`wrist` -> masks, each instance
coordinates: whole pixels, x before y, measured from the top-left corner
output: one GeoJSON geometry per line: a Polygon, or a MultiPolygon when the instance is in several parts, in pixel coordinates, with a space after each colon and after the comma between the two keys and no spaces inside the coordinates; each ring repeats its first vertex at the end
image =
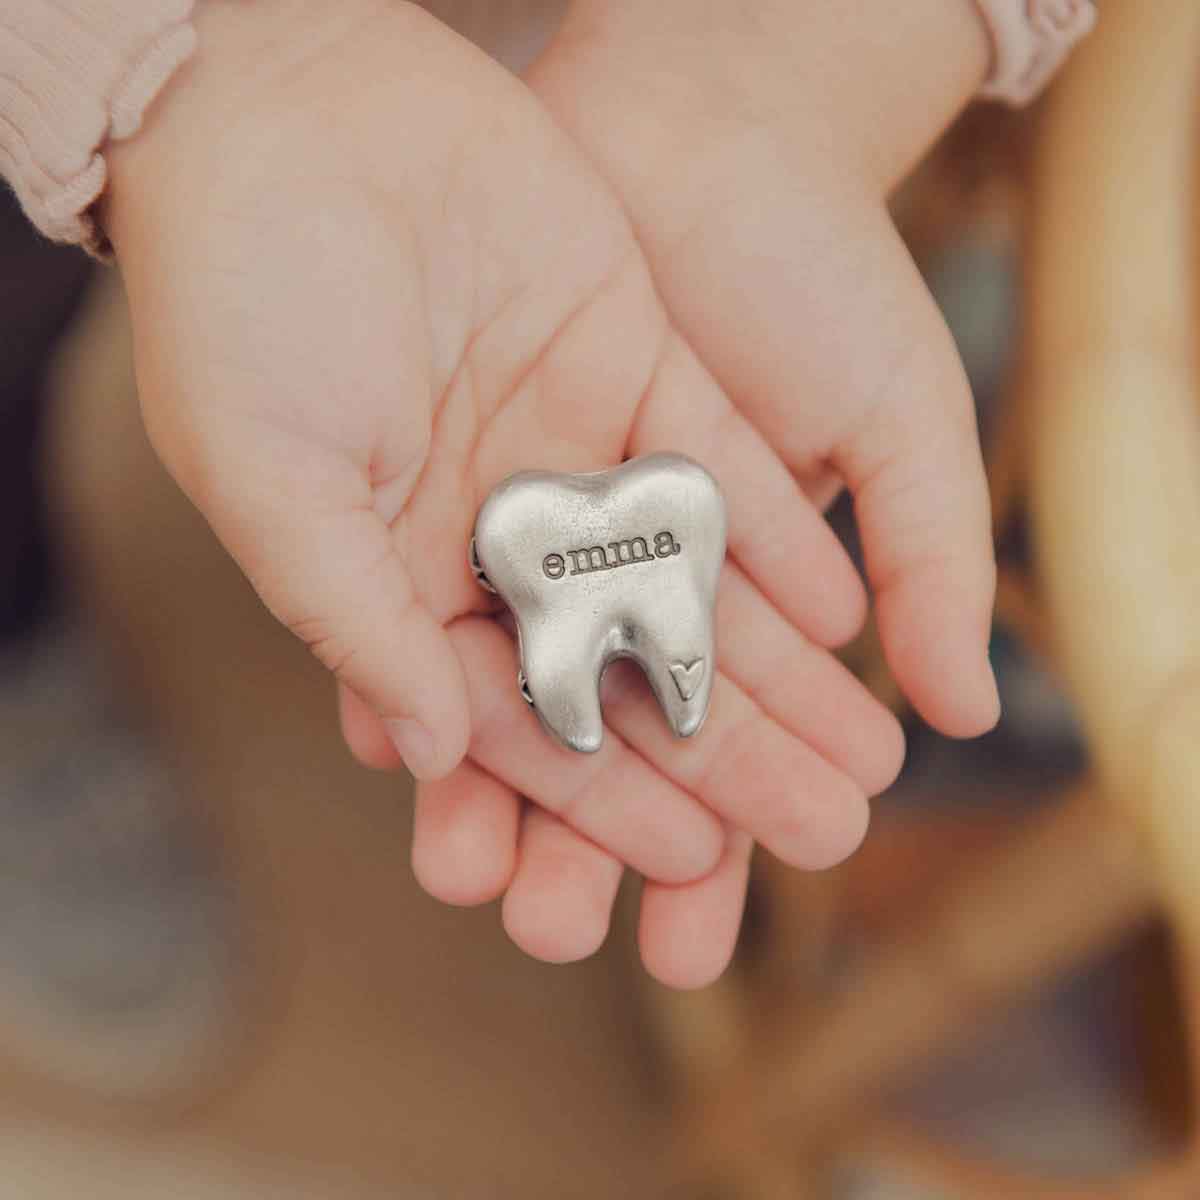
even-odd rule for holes
{"type": "Polygon", "coordinates": [[[318,117],[322,109],[335,112],[337,89],[347,93],[361,74],[355,67],[356,42],[397,42],[394,62],[402,61],[403,34],[392,38],[391,27],[403,25],[411,5],[393,5],[380,0],[340,0],[336,6],[309,0],[256,0],[252,3],[208,0],[196,7],[197,49],[163,91],[134,137],[107,146],[108,184],[97,213],[121,261],[128,258],[135,247],[165,235],[173,213],[205,203],[211,182],[219,179],[226,194],[239,170],[251,169],[259,153],[276,164],[289,145],[302,154],[304,145],[330,136],[318,117]]]}
{"type": "Polygon", "coordinates": [[[832,5],[816,0],[764,0],[752,6],[728,0],[700,7],[691,0],[574,0],[563,28],[563,39],[588,44],[619,44],[625,54],[641,56],[644,71],[660,71],[664,61],[704,64],[722,89],[730,88],[730,110],[742,103],[800,129],[830,157],[843,158],[884,192],[890,190],[916,163],[979,90],[990,64],[991,48],[988,33],[973,0],[909,0],[904,4],[832,5]]]}

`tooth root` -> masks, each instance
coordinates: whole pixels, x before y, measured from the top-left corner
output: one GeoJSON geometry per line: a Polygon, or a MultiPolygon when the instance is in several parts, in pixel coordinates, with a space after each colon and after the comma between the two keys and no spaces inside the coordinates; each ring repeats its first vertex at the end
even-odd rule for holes
{"type": "Polygon", "coordinates": [[[572,750],[593,754],[600,749],[603,741],[603,722],[596,679],[581,672],[564,673],[560,670],[540,673],[534,665],[525,668],[525,686],[522,691],[547,730],[572,750]]]}
{"type": "Polygon", "coordinates": [[[678,737],[690,737],[698,731],[707,713],[713,684],[715,663],[712,642],[703,626],[689,630],[690,638],[683,640],[676,636],[668,643],[652,647],[638,659],[648,678],[671,729],[678,737]]]}
{"type": "Polygon", "coordinates": [[[598,751],[603,735],[599,690],[601,668],[616,655],[634,657],[646,674],[674,734],[687,737],[699,730],[709,705],[716,665],[712,623],[717,581],[725,551],[725,509],[714,479],[695,463],[678,455],[659,454],[631,461],[609,471],[575,476],[530,471],[508,478],[493,491],[481,509],[469,553],[471,567],[481,585],[497,592],[513,613],[520,634],[522,672],[517,685],[548,731],[575,750],[598,751]]]}

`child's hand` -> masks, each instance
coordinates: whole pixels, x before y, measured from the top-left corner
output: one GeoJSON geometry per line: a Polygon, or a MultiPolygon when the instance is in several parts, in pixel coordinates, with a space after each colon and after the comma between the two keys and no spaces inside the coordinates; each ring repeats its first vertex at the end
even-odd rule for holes
{"type": "Polygon", "coordinates": [[[340,679],[344,730],[359,758],[382,767],[403,759],[422,780],[413,861],[426,888],[451,902],[481,902],[506,891],[505,924],[517,943],[545,959],[579,958],[602,941],[623,863],[647,875],[640,943],[650,970],[680,985],[711,979],[725,964],[738,926],[751,836],[799,867],[827,866],[854,849],[866,825],[866,796],[891,782],[903,752],[897,724],[822,647],[851,635],[863,616],[864,593],[840,546],[770,447],[729,402],[668,322],[620,205],[521,83],[413,6],[376,4],[225,6],[200,6],[201,50],[140,136],[118,149],[107,221],[128,284],[145,421],[158,451],[274,612],[340,679]],[[496,481],[522,467],[583,471],[668,447],[694,456],[716,474],[729,501],[731,550],[720,592],[720,668],[707,727],[694,741],[673,740],[647,693],[616,674],[605,706],[610,735],[596,756],[562,751],[542,732],[517,693],[515,647],[495,623],[465,560],[476,509],[496,481]]]}
{"type": "Polygon", "coordinates": [[[745,417],[777,450],[816,503],[829,502],[844,483],[854,494],[884,647],[898,682],[928,721],[948,734],[967,737],[991,728],[999,702],[986,655],[995,582],[988,503],[969,391],[950,337],[886,212],[885,196],[977,87],[989,61],[985,30],[969,0],[918,0],[904,5],[852,5],[793,0],[727,0],[701,5],[685,0],[577,0],[558,38],[529,75],[529,82],[605,175],[627,208],[669,318],[745,417]]]}

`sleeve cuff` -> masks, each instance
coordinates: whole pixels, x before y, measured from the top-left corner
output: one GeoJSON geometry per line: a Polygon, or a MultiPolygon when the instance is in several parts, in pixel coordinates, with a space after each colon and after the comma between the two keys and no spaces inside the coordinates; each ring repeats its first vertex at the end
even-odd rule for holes
{"type": "Polygon", "coordinates": [[[0,172],[9,182],[33,223],[47,236],[55,240],[81,244],[102,257],[110,250],[91,213],[106,184],[106,167],[101,151],[108,140],[126,138],[137,131],[149,106],[177,68],[193,53],[197,39],[190,21],[193,0],[36,0],[0,4],[0,172]]]}
{"type": "Polygon", "coordinates": [[[1093,0],[977,0],[979,9],[988,28],[993,48],[991,71],[980,92],[980,96],[1000,100],[1014,106],[1023,106],[1036,97],[1053,76],[1073,48],[1094,26],[1097,14],[1093,0]]]}

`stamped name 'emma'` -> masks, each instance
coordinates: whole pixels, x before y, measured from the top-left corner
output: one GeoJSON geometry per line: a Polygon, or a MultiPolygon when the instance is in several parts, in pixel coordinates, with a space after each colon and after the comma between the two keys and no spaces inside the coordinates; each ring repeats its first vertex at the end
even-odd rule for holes
{"type": "Polygon", "coordinates": [[[550,580],[558,580],[567,575],[573,576],[611,570],[630,565],[669,558],[680,553],[683,548],[670,531],[661,531],[649,542],[642,536],[611,542],[605,546],[599,545],[546,555],[542,563],[542,571],[550,580]]]}

